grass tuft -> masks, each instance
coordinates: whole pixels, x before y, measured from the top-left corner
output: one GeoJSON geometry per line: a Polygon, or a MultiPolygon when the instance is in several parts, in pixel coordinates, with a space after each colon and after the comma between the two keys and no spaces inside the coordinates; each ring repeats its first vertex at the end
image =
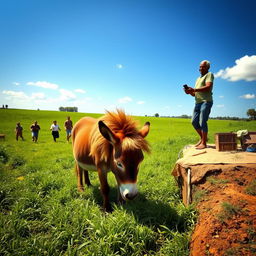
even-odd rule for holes
{"type": "Polygon", "coordinates": [[[217,215],[218,220],[222,223],[223,223],[228,219],[232,219],[233,217],[234,216],[241,213],[242,211],[242,209],[238,206],[236,206],[227,202],[223,202],[221,206],[222,208],[221,212],[217,215]]]}
{"type": "Polygon", "coordinates": [[[6,164],[8,162],[9,158],[9,154],[7,152],[6,147],[5,147],[1,145],[0,146],[0,162],[4,164],[6,164]]]}
{"type": "Polygon", "coordinates": [[[11,168],[14,169],[19,167],[25,164],[26,162],[26,160],[21,156],[15,155],[17,156],[15,156],[11,159],[11,163],[9,164],[11,164],[11,168]]]}
{"type": "Polygon", "coordinates": [[[207,181],[211,184],[215,185],[222,184],[226,184],[230,181],[228,180],[222,179],[218,179],[213,177],[207,177],[207,181]]]}
{"type": "Polygon", "coordinates": [[[250,195],[256,196],[256,179],[255,179],[246,187],[245,192],[250,195]]]}

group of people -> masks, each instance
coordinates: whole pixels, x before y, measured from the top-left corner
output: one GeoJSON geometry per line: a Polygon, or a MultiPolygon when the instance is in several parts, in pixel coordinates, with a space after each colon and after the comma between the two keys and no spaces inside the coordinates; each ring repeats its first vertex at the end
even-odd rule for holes
{"type": "MultiPolygon", "coordinates": [[[[38,136],[40,128],[41,129],[36,120],[30,127],[32,137],[32,141],[35,142],[39,141],[38,140],[38,136]]],[[[56,139],[59,138],[59,131],[61,131],[61,130],[56,120],[54,120],[50,127],[51,133],[53,137],[54,142],[56,142],[56,139]]],[[[71,132],[73,127],[73,123],[69,116],[68,116],[66,121],[65,121],[64,125],[66,132],[66,138],[69,143],[69,141],[71,136],[71,132]]],[[[20,123],[19,121],[16,125],[15,131],[16,135],[16,139],[18,142],[19,137],[23,140],[24,140],[23,135],[23,128],[20,123]]]]}

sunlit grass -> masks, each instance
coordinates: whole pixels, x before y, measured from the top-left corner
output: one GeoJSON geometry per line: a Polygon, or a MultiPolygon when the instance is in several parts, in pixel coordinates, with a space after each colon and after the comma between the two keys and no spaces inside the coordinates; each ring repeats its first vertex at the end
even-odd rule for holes
{"type": "MultiPolygon", "coordinates": [[[[114,210],[111,214],[104,213],[101,208],[102,200],[99,189],[99,181],[96,173],[90,173],[90,178],[93,185],[82,193],[77,193],[71,143],[66,142],[64,128],[60,134],[60,138],[57,143],[53,142],[49,128],[52,120],[56,119],[62,128],[68,113],[51,111],[7,110],[0,109],[1,120],[0,133],[6,134],[6,140],[0,142],[0,255],[175,255],[180,256],[189,254],[188,247],[191,231],[196,221],[196,213],[193,207],[185,207],[180,199],[177,185],[171,173],[180,151],[185,145],[196,142],[197,138],[190,124],[190,120],[182,119],[146,117],[134,117],[143,125],[145,121],[151,121],[151,130],[147,138],[151,146],[152,153],[146,156],[141,166],[138,177],[139,195],[135,200],[122,206],[116,204],[116,183],[113,174],[109,173],[110,197],[114,210]],[[38,143],[32,143],[29,127],[35,119],[41,127],[38,143]],[[24,134],[25,141],[16,141],[14,131],[15,125],[19,120],[24,129],[24,134]]],[[[253,123],[210,120],[210,143],[214,142],[213,133],[240,129],[253,127],[253,123]]],[[[79,113],[69,113],[74,123],[85,114],[79,113]]],[[[95,117],[101,116],[96,114],[89,114],[95,117]]]]}

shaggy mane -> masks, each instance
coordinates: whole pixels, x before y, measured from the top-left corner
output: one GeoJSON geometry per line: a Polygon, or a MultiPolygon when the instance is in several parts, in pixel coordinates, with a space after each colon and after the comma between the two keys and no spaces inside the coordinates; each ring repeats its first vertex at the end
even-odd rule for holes
{"type": "MultiPolygon", "coordinates": [[[[121,147],[123,151],[130,150],[136,150],[140,149],[146,152],[150,152],[149,145],[147,141],[140,135],[137,128],[138,124],[135,120],[133,120],[131,116],[126,115],[124,111],[118,109],[114,112],[107,111],[105,115],[97,120],[101,120],[110,128],[113,133],[117,134],[120,139],[121,137],[121,147]]],[[[108,160],[112,155],[113,146],[109,142],[109,141],[104,138],[101,134],[98,127],[98,121],[94,126],[91,132],[90,136],[91,148],[90,155],[94,158],[96,163],[103,161],[108,162],[108,160]]]]}

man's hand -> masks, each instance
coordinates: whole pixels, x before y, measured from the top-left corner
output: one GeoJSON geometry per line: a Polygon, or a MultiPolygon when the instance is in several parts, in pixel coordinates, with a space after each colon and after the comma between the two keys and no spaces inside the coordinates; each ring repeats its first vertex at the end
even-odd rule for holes
{"type": "Polygon", "coordinates": [[[186,94],[190,94],[191,96],[195,96],[194,91],[195,90],[191,87],[187,87],[187,89],[184,89],[184,90],[186,94]]]}

